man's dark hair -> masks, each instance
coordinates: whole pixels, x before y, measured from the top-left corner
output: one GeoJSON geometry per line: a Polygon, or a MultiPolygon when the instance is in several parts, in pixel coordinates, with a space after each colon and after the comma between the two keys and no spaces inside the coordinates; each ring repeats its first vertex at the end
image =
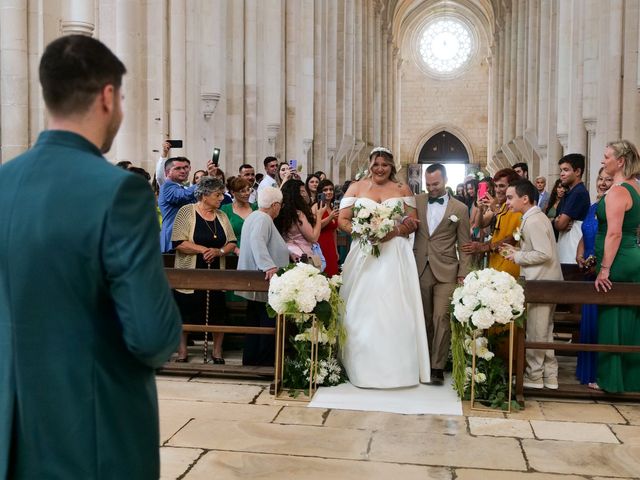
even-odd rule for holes
{"type": "Polygon", "coordinates": [[[272,161],[278,162],[278,160],[276,157],[272,156],[268,156],[264,159],[263,164],[265,168],[266,168],[269,163],[274,162],[272,161]]]}
{"type": "Polygon", "coordinates": [[[537,190],[532,182],[526,179],[519,179],[509,184],[510,187],[514,187],[516,193],[519,197],[528,196],[530,204],[536,205],[538,201],[539,195],[537,190]]]}
{"type": "Polygon", "coordinates": [[[116,163],[115,166],[126,170],[130,168],[132,166],[132,162],[125,160],[124,160],[116,163]]]}
{"type": "Polygon", "coordinates": [[[98,93],[107,85],[113,85],[115,90],[119,89],[122,83],[122,76],[127,72],[124,64],[101,42],[93,38],[83,35],[71,35],[57,38],[47,46],[41,59],[39,69],[39,77],[46,106],[51,113],[64,116],[73,114],[86,112],[98,93]]]}
{"type": "Polygon", "coordinates": [[[149,173],[144,169],[140,167],[131,166],[128,170],[133,173],[137,174],[143,177],[148,181],[150,181],[151,177],[149,173]]]}
{"type": "Polygon", "coordinates": [[[520,168],[522,171],[527,173],[528,175],[529,169],[528,171],[528,166],[526,163],[522,162],[518,163],[517,163],[512,166],[513,169],[520,168]]]}
{"type": "Polygon", "coordinates": [[[443,178],[447,178],[446,170],[445,166],[439,163],[435,163],[428,166],[426,170],[426,173],[431,174],[437,172],[435,171],[440,171],[443,178]]]}
{"type": "Polygon", "coordinates": [[[243,169],[248,168],[255,168],[252,165],[248,164],[243,164],[239,167],[238,172],[241,173],[243,169]]]}
{"type": "Polygon", "coordinates": [[[562,157],[558,162],[558,166],[564,163],[570,164],[574,171],[580,168],[580,177],[583,175],[585,166],[585,159],[584,155],[577,153],[572,153],[562,157]]]}
{"type": "Polygon", "coordinates": [[[164,168],[165,172],[169,169],[170,169],[174,162],[185,162],[189,164],[190,166],[190,160],[186,157],[172,157],[168,159],[167,159],[164,164],[164,168]]]}

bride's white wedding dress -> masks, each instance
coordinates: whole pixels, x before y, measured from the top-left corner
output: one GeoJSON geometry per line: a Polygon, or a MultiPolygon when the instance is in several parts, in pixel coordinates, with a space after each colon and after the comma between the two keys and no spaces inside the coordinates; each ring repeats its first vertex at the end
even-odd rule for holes
{"type": "MultiPolygon", "coordinates": [[[[343,283],[340,293],[345,301],[346,309],[344,320],[347,335],[346,342],[341,349],[341,359],[351,383],[355,386],[369,388],[392,388],[410,386],[430,381],[430,367],[428,345],[418,275],[412,247],[413,240],[402,237],[396,237],[380,245],[380,256],[376,257],[363,252],[357,241],[352,242],[349,253],[343,265],[343,283]]],[[[339,208],[347,208],[361,204],[374,207],[379,204],[370,198],[345,197],[339,208]]],[[[389,198],[381,203],[390,206],[401,204],[415,208],[415,197],[389,198]]]]}

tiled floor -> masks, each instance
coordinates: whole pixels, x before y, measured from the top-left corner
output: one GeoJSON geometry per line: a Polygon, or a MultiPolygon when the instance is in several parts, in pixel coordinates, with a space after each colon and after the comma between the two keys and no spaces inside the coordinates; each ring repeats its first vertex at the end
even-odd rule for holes
{"type": "Polygon", "coordinates": [[[157,381],[160,399],[162,479],[399,479],[406,480],[421,479],[572,480],[577,479],[640,478],[640,404],[611,404],[587,402],[531,400],[524,411],[509,414],[476,412],[464,407],[464,417],[455,417],[314,409],[273,401],[268,391],[270,382],[159,376],[157,381]]]}

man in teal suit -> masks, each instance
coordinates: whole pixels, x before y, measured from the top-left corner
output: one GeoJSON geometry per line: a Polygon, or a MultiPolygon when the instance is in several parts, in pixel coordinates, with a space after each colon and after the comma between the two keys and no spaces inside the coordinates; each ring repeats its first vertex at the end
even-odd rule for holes
{"type": "Polygon", "coordinates": [[[31,150],[0,167],[0,479],[150,479],[159,477],[159,434],[157,397],[154,372],[178,345],[181,325],[161,263],[153,193],[143,178],[109,164],[101,154],[109,150],[122,119],[120,87],[125,68],[107,47],[93,38],[75,35],[57,39],[45,49],[39,71],[50,129],[42,133],[31,150]]]}

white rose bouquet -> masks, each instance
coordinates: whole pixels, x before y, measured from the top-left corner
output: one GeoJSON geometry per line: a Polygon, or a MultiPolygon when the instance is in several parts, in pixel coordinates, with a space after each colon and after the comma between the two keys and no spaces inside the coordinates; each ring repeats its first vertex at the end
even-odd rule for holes
{"type": "Polygon", "coordinates": [[[454,386],[461,398],[468,398],[472,373],[475,380],[477,392],[487,405],[503,408],[511,401],[508,397],[507,369],[502,359],[495,356],[491,349],[505,333],[488,331],[486,336],[477,335],[495,325],[503,325],[524,318],[524,290],[511,275],[492,269],[485,269],[469,273],[465,278],[463,284],[454,291],[451,302],[452,322],[451,344],[453,360],[453,380],[454,386]],[[472,353],[475,348],[476,356],[476,370],[472,372],[472,353]]]}
{"type": "Polygon", "coordinates": [[[284,358],[284,368],[283,385],[290,389],[308,389],[309,379],[310,352],[312,336],[316,334],[318,343],[318,367],[316,381],[318,386],[336,385],[346,380],[346,376],[337,358],[336,344],[345,340],[346,336],[344,328],[338,321],[342,310],[342,300],[339,294],[339,289],[342,283],[341,276],[337,275],[329,278],[312,265],[304,263],[293,264],[274,275],[270,281],[267,310],[272,317],[278,314],[294,314],[296,331],[287,339],[292,346],[291,355],[284,358]],[[315,333],[312,329],[311,313],[315,314],[317,320],[315,333]]]}
{"type": "Polygon", "coordinates": [[[401,204],[399,203],[392,207],[382,204],[372,208],[361,205],[356,206],[353,210],[352,227],[352,235],[357,238],[364,252],[379,257],[380,254],[379,245],[381,241],[401,220],[404,212],[401,204]]]}

